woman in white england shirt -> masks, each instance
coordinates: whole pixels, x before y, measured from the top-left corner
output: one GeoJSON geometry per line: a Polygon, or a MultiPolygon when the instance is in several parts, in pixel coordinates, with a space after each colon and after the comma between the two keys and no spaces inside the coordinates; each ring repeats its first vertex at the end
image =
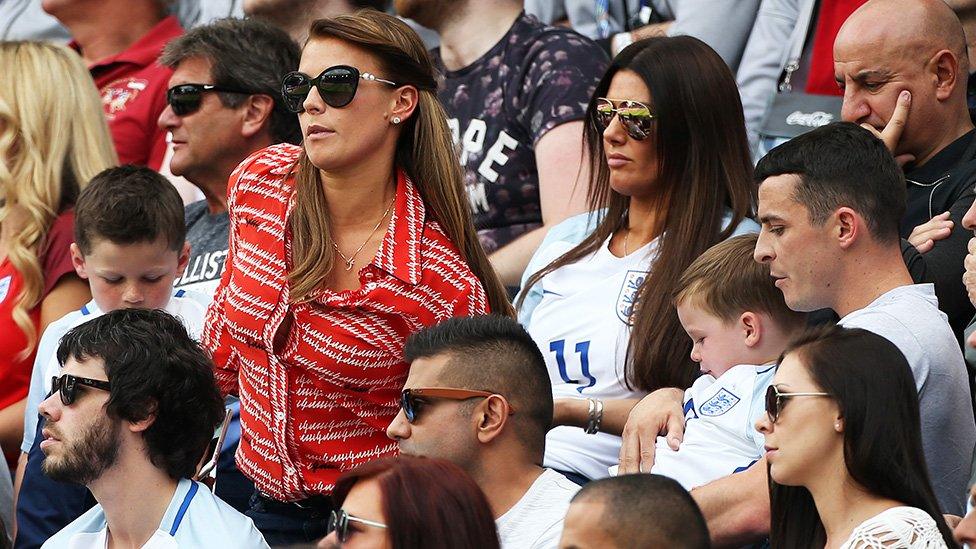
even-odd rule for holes
{"type": "Polygon", "coordinates": [[[631,408],[644,394],[661,387],[689,387],[699,371],[689,357],[691,346],[678,321],[670,291],[685,268],[706,248],[738,232],[759,230],[749,217],[755,203],[752,170],[739,96],[732,73],[717,54],[703,42],[690,37],[648,39],[634,43],[616,57],[598,85],[588,108],[584,136],[593,167],[588,201],[592,212],[571,218],[552,229],[529,264],[518,301],[520,319],[545,354],[556,399],[554,427],[547,439],[545,466],[560,470],[578,482],[606,476],[608,467],[617,463],[622,429],[631,408]]]}
{"type": "Polygon", "coordinates": [[[927,476],[922,447],[918,400],[915,383],[906,359],[894,344],[877,334],[861,329],[827,327],[812,330],[792,341],[784,353],[766,399],[766,414],[755,427],[764,434],[770,478],[771,528],[771,547],[864,549],[885,547],[928,549],[956,547],[927,476]]]}

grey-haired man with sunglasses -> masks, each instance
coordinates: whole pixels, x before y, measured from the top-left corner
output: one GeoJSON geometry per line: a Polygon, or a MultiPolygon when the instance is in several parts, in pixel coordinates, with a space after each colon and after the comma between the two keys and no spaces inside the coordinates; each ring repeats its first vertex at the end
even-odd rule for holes
{"type": "Polygon", "coordinates": [[[397,441],[401,454],[449,459],[466,471],[479,485],[489,501],[497,523],[501,547],[515,549],[556,548],[562,531],[563,517],[578,486],[559,473],[542,467],[546,433],[551,426],[553,411],[551,386],[544,360],[531,336],[514,320],[499,315],[450,319],[410,337],[404,351],[410,370],[401,395],[401,410],[387,429],[388,436],[397,441]]]}
{"type": "Polygon", "coordinates": [[[46,421],[41,449],[45,454],[44,473],[55,480],[86,485],[99,503],[44,543],[44,549],[95,547],[140,547],[147,549],[183,547],[214,547],[261,548],[269,547],[252,521],[213,495],[208,488],[192,479],[223,416],[223,404],[213,376],[212,363],[178,320],[162,311],[145,309],[118,309],[68,331],[57,350],[61,373],[53,382],[51,395],[38,407],[46,421]]]}
{"type": "Polygon", "coordinates": [[[251,154],[275,143],[300,143],[301,133],[297,118],[286,109],[279,92],[282,76],[297,68],[300,54],[297,44],[283,31],[263,22],[254,20],[224,19],[191,30],[168,43],[159,62],[173,70],[167,93],[167,106],[159,116],[158,125],[170,133],[172,150],[169,167],[174,175],[184,177],[202,192],[204,199],[186,206],[187,240],[191,246],[191,256],[185,272],[175,283],[175,287],[213,294],[222,275],[228,247],[227,181],[233,169],[251,154]]]}

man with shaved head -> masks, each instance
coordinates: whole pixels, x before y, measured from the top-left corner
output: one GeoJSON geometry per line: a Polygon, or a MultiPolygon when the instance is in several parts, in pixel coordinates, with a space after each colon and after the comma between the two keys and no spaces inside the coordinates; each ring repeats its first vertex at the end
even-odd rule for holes
{"type": "Polygon", "coordinates": [[[907,210],[900,223],[900,236],[916,246],[903,243],[903,251],[914,281],[934,283],[940,306],[947,315],[958,338],[974,312],[961,279],[968,236],[960,221],[976,196],[973,189],[976,178],[976,133],[967,108],[967,84],[969,65],[965,33],[957,16],[943,0],[870,0],[851,15],[843,25],[834,43],[835,78],[844,91],[842,118],[872,130],[904,165],[907,187],[907,210]]]}
{"type": "Polygon", "coordinates": [[[708,530],[701,512],[689,493],[676,480],[656,474],[632,474],[598,480],[588,484],[575,495],[566,517],[559,549],[623,549],[632,547],[686,549],[706,549],[710,547],[708,530]]]}

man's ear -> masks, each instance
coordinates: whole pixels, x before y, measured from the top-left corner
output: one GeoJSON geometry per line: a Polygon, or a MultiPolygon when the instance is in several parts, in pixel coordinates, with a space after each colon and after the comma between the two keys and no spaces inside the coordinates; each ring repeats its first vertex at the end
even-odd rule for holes
{"type": "Polygon", "coordinates": [[[846,249],[850,248],[857,240],[861,232],[864,228],[864,218],[851,208],[844,206],[835,211],[833,218],[835,225],[836,233],[835,235],[841,248],[846,249]]]}
{"type": "Polygon", "coordinates": [[[157,416],[157,403],[153,400],[150,404],[150,409],[147,413],[144,419],[136,421],[126,421],[129,431],[135,433],[140,433],[145,431],[154,423],[157,416]]]}
{"type": "Polygon", "coordinates": [[[269,120],[274,108],[274,99],[267,95],[258,94],[249,96],[243,105],[242,116],[241,135],[246,138],[253,137],[265,129],[269,123],[269,120]]]}
{"type": "Polygon", "coordinates": [[[501,434],[507,426],[511,408],[507,401],[501,395],[491,395],[478,405],[476,411],[476,415],[478,419],[477,432],[479,442],[486,444],[491,442],[501,435],[501,434]]]}
{"type": "Polygon", "coordinates": [[[71,261],[77,275],[82,279],[87,280],[89,276],[86,269],[85,259],[77,243],[72,243],[70,246],[71,261]]]}
{"type": "Polygon", "coordinates": [[[929,70],[934,78],[936,98],[940,101],[945,101],[951,96],[955,87],[959,82],[959,63],[955,54],[948,50],[941,50],[933,55],[928,64],[929,70]]]}
{"type": "Polygon", "coordinates": [[[182,277],[187,266],[190,256],[191,250],[191,246],[188,241],[184,241],[184,243],[181,249],[178,261],[178,265],[177,278],[182,277]]]}
{"type": "Polygon", "coordinates": [[[744,338],[744,342],[747,347],[752,348],[759,344],[762,338],[763,328],[761,316],[751,311],[745,311],[740,315],[739,322],[744,338]]]}

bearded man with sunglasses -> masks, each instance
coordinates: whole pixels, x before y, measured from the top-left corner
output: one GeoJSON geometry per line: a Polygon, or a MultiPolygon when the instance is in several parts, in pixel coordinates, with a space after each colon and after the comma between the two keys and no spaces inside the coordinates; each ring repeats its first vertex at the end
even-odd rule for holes
{"type": "Polygon", "coordinates": [[[158,118],[159,127],[171,133],[173,153],[170,162],[170,172],[185,178],[202,192],[204,199],[186,206],[187,239],[191,247],[191,255],[185,271],[175,284],[175,288],[192,290],[212,295],[223,273],[228,247],[227,182],[234,168],[251,154],[276,143],[301,143],[301,132],[297,118],[285,108],[279,92],[282,76],[298,67],[300,52],[296,43],[282,30],[257,20],[224,19],[191,30],[168,43],[159,62],[173,70],[166,97],[167,105],[158,118]]]}
{"type": "Polygon", "coordinates": [[[516,321],[500,316],[480,316],[450,319],[414,335],[407,341],[404,351],[410,370],[401,395],[401,410],[387,429],[387,435],[397,441],[401,454],[447,459],[458,465],[475,480],[486,495],[495,517],[502,549],[556,548],[562,531],[563,518],[579,486],[557,472],[542,467],[546,433],[551,426],[553,413],[551,386],[543,357],[531,336],[516,321]]]}
{"type": "Polygon", "coordinates": [[[62,374],[53,380],[51,394],[38,408],[46,421],[41,448],[45,454],[44,473],[57,481],[83,484],[91,490],[98,504],[51,538],[41,547],[50,548],[142,547],[146,549],[182,547],[266,548],[267,544],[250,520],[213,495],[207,487],[191,480],[223,415],[223,404],[214,379],[212,363],[178,320],[163,311],[144,309],[115,310],[70,330],[63,338],[57,352],[62,374]]]}

